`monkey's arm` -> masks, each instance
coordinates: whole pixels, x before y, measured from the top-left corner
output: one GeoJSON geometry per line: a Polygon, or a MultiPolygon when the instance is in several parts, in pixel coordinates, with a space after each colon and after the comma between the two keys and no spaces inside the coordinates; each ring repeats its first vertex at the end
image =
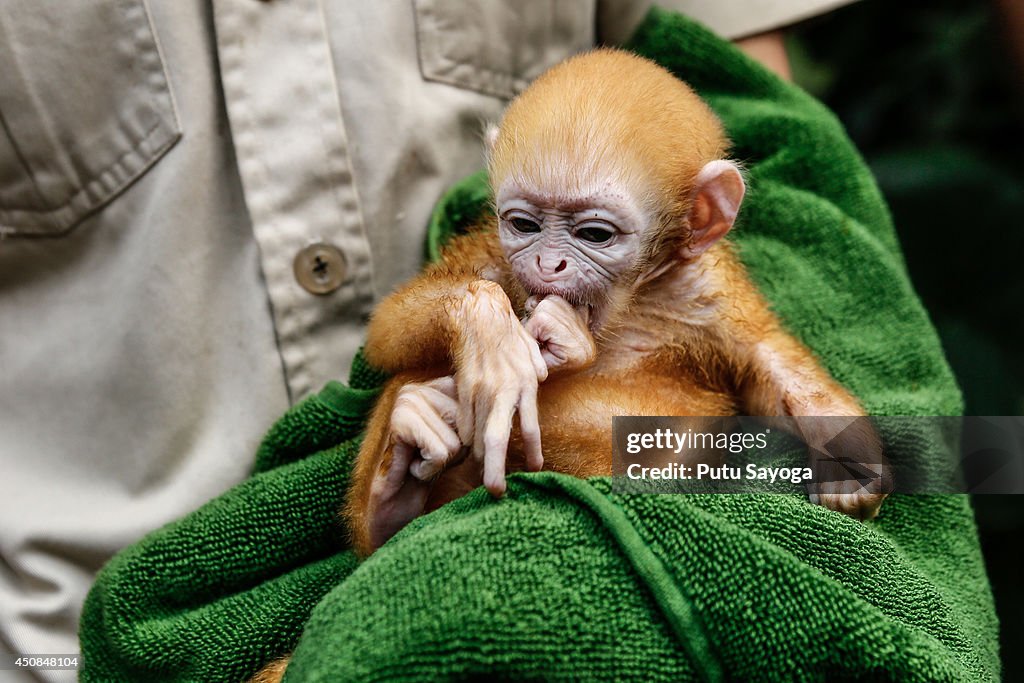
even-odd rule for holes
{"type": "Polygon", "coordinates": [[[831,376],[808,347],[786,331],[729,246],[724,244],[709,252],[707,260],[715,270],[712,281],[717,281],[715,298],[719,313],[712,322],[711,338],[732,356],[728,361],[738,393],[750,414],[772,416],[864,416],[864,411],[857,399],[831,376]]]}
{"type": "MultiPolygon", "coordinates": [[[[467,476],[447,477],[439,482],[434,479],[459,462],[462,452],[460,439],[455,429],[458,406],[455,380],[451,377],[432,378],[429,372],[407,372],[392,378],[386,385],[370,418],[354,471],[344,511],[355,549],[366,556],[423,511],[432,493],[442,500],[453,499],[480,484],[477,476],[467,485],[467,476]],[[439,485],[444,491],[433,491],[439,485]]],[[[532,315],[525,328],[542,344],[545,362],[552,371],[578,369],[593,364],[597,349],[586,325],[586,315],[555,295],[529,305],[532,315]]]]}
{"type": "MultiPolygon", "coordinates": [[[[481,230],[457,238],[445,249],[439,261],[428,266],[424,272],[388,296],[376,307],[367,329],[366,358],[371,364],[391,374],[429,368],[447,368],[447,375],[453,370],[452,345],[459,331],[458,314],[466,297],[479,288],[472,286],[479,280],[495,281],[506,291],[510,290],[508,274],[494,230],[481,230]]],[[[522,296],[512,292],[512,300],[521,304],[522,296]]]]}
{"type": "Polygon", "coordinates": [[[441,261],[383,301],[370,322],[365,352],[368,362],[391,373],[431,369],[438,376],[453,375],[458,389],[458,433],[464,445],[471,445],[473,457],[483,462],[484,482],[490,493],[501,496],[505,487],[505,458],[512,417],[518,412],[529,468],[537,470],[543,463],[536,407],[537,384],[547,377],[547,368],[536,341],[520,322],[516,310],[521,310],[526,296],[514,283],[493,230],[484,230],[458,238],[443,254],[441,261]]]}

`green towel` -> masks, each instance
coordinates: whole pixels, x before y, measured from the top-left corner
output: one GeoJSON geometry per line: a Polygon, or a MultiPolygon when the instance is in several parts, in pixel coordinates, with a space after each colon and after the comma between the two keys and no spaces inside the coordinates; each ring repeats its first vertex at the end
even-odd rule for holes
{"type": "MultiPolygon", "coordinates": [[[[239,681],[272,657],[295,649],[286,681],[471,679],[796,680],[871,678],[932,681],[998,679],[997,624],[967,497],[893,495],[876,521],[863,524],[809,503],[803,495],[615,495],[608,479],[580,480],[548,473],[512,475],[506,498],[496,502],[480,489],[411,524],[360,566],[347,548],[338,516],[363,417],[382,378],[356,359],[349,388],[336,384],[297,405],[270,430],[258,454],[255,476],[205,506],[120,553],[103,569],[85,605],[81,628],[85,681],[141,680],[239,681]]],[[[735,235],[739,253],[781,317],[875,415],[959,414],[961,399],[928,318],[911,288],[886,207],[868,172],[834,116],[804,92],[779,80],[719,38],[678,15],[653,10],[634,38],[631,48],[662,63],[696,87],[720,114],[749,173],[750,191],[735,235]]],[[[479,215],[487,198],[481,175],[452,190],[434,217],[431,248],[479,215]]],[[[951,436],[922,426],[897,434],[888,447],[893,457],[918,464],[941,463],[951,436]]]]}

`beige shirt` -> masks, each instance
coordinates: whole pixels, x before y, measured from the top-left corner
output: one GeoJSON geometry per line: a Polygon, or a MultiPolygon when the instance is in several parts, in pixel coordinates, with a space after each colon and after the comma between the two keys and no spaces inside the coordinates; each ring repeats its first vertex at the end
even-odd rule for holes
{"type": "MultiPolygon", "coordinates": [[[[422,259],[426,219],[447,185],[482,166],[482,122],[497,119],[506,101],[549,65],[597,43],[625,38],[648,4],[623,0],[212,0],[5,0],[0,6],[0,521],[0,679],[15,654],[74,654],[81,603],[98,568],[118,549],[195,508],[247,476],[259,438],[278,415],[330,379],[344,379],[373,303],[416,271],[422,259]]],[[[732,38],[776,27],[846,0],[676,0],[670,2],[732,38]]],[[[44,679],[71,680],[71,672],[45,672],[44,679]]]]}

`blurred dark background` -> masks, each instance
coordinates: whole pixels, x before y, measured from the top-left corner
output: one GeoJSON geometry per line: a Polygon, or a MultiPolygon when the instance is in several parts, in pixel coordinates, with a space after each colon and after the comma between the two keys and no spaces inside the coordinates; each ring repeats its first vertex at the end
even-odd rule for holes
{"type": "MultiPolygon", "coordinates": [[[[864,0],[795,28],[788,44],[795,80],[834,109],[872,168],[891,207],[913,281],[938,330],[947,355],[962,388],[968,415],[1021,415],[1024,411],[1024,0],[914,0],[897,3],[886,0],[864,0]]],[[[1024,585],[1020,563],[1024,553],[1024,496],[985,495],[973,499],[1001,627],[1004,681],[1024,680],[1024,585]]]]}

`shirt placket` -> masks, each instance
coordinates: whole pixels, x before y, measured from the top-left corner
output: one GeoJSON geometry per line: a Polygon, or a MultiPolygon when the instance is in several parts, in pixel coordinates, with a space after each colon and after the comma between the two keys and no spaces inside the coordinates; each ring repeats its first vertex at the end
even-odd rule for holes
{"type": "Polygon", "coordinates": [[[336,351],[339,339],[357,338],[374,301],[371,257],[352,169],[324,12],[319,0],[215,0],[213,6],[223,91],[240,175],[259,253],[286,382],[292,402],[320,388],[321,382],[344,373],[342,354],[336,351]]]}

